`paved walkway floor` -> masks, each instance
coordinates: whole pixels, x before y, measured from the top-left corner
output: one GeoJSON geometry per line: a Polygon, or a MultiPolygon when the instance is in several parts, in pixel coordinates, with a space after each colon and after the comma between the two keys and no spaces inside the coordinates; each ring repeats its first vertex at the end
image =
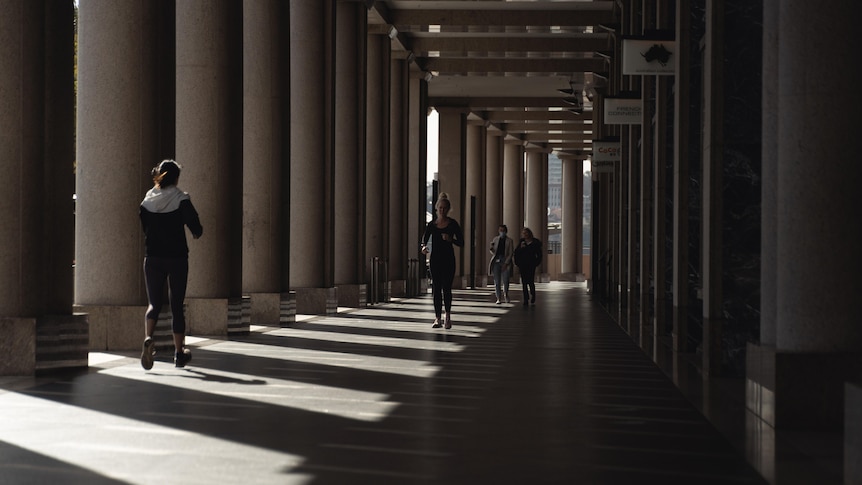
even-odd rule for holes
{"type": "Polygon", "coordinates": [[[186,369],[176,369],[163,354],[150,372],[141,369],[137,353],[117,354],[93,353],[89,370],[35,378],[0,378],[0,484],[39,483],[66,484],[563,484],[761,484],[764,480],[591,298],[582,283],[540,283],[537,305],[493,304],[492,289],[456,291],[452,330],[432,329],[433,312],[429,296],[341,312],[335,316],[307,317],[287,328],[255,327],[249,336],[228,339],[191,339],[194,359],[186,369]]]}

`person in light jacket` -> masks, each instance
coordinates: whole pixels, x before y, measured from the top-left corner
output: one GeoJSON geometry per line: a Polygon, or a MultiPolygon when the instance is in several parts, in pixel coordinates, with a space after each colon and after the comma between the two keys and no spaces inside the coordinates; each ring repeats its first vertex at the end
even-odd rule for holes
{"type": "Polygon", "coordinates": [[[507,303],[511,302],[508,295],[510,276],[512,268],[514,249],[514,242],[511,237],[507,237],[507,225],[501,224],[498,228],[498,235],[493,238],[490,245],[490,252],[492,256],[489,265],[489,273],[493,276],[495,287],[496,304],[500,304],[504,301],[507,303]]]}
{"type": "Polygon", "coordinates": [[[146,370],[153,368],[155,349],[153,335],[163,303],[164,290],[167,283],[170,308],[172,313],[172,330],[175,349],[174,362],[176,367],[184,367],[191,359],[191,352],[184,345],[186,326],[183,309],[189,267],[188,262],[189,249],[184,228],[188,228],[195,240],[204,232],[198,215],[188,194],[177,187],[181,166],[173,160],[164,160],[150,172],[155,186],[148,191],[140,205],[139,216],[145,238],[144,274],[149,305],[145,315],[145,339],[142,346],[141,365],[146,370]]]}

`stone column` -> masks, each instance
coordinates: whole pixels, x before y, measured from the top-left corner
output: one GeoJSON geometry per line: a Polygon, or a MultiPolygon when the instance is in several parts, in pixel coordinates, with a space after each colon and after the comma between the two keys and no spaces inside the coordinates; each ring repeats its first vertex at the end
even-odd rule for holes
{"type": "Polygon", "coordinates": [[[502,195],[503,219],[510,227],[514,234],[519,234],[524,227],[525,223],[523,197],[524,199],[524,161],[523,140],[505,139],[503,155],[503,191],[502,195]]]}
{"type": "Polygon", "coordinates": [[[486,284],[490,281],[488,271],[491,255],[488,250],[491,240],[496,233],[500,224],[507,224],[510,236],[517,241],[520,227],[503,219],[503,133],[498,130],[489,127],[486,133],[485,178],[485,224],[484,239],[477,240],[477,276],[482,275],[486,284]],[[482,257],[478,257],[481,253],[482,257]]]}
{"type": "Polygon", "coordinates": [[[688,342],[689,242],[689,193],[690,175],[689,169],[690,139],[692,130],[690,76],[689,70],[691,55],[690,49],[684,46],[691,46],[691,36],[690,3],[686,0],[676,0],[676,35],[678,52],[675,58],[674,123],[673,226],[673,317],[672,345],[675,352],[688,352],[688,342]]]}
{"type": "Polygon", "coordinates": [[[477,285],[484,286],[478,277],[488,272],[478,264],[485,259],[477,254],[480,250],[485,250],[487,243],[484,239],[484,213],[486,205],[484,187],[486,181],[484,169],[485,137],[485,120],[469,120],[466,129],[466,189],[463,228],[465,234],[464,259],[465,263],[463,288],[477,285]],[[476,220],[471,219],[471,202],[473,196],[476,201],[476,220]],[[471,234],[471,228],[475,226],[475,234],[471,234]]]}
{"type": "Polygon", "coordinates": [[[653,322],[650,313],[651,300],[650,291],[650,281],[653,277],[652,250],[654,240],[652,220],[653,184],[652,168],[653,164],[654,128],[651,120],[655,110],[651,95],[655,90],[655,76],[641,76],[641,88],[643,107],[641,125],[639,179],[640,184],[639,191],[639,224],[640,230],[638,243],[639,271],[640,276],[639,297],[638,325],[640,329],[638,336],[638,341],[642,349],[651,349],[654,343],[653,322]]]}
{"type": "Polygon", "coordinates": [[[88,313],[90,322],[90,349],[95,350],[129,350],[139,348],[144,335],[144,317],[146,301],[142,266],[144,240],[137,215],[144,193],[153,185],[149,172],[166,154],[157,151],[155,78],[161,67],[156,59],[155,4],[148,2],[137,3],[84,1],[79,5],[77,124],[76,218],[75,225],[75,310],[88,313]]]}
{"type": "MultiPolygon", "coordinates": [[[[457,108],[438,107],[439,121],[438,176],[440,191],[448,194],[452,206],[450,217],[456,219],[466,234],[467,228],[464,227],[465,213],[469,207],[469,201],[466,196],[466,118],[467,114],[465,110],[457,108]]],[[[453,288],[463,288],[464,264],[464,254],[468,249],[465,243],[464,247],[455,249],[456,259],[455,277],[453,281],[453,288]]]]}
{"type": "Polygon", "coordinates": [[[177,111],[176,117],[177,161],[184,167],[178,186],[189,192],[201,219],[205,234],[198,240],[189,239],[189,279],[187,305],[189,332],[194,334],[225,335],[228,328],[228,298],[241,296],[239,291],[232,295],[232,278],[241,279],[239,274],[232,273],[235,259],[231,242],[235,230],[241,239],[242,233],[234,223],[235,210],[242,205],[233,182],[241,177],[241,167],[232,156],[232,132],[240,125],[232,126],[232,115],[242,115],[231,110],[231,76],[235,75],[231,67],[236,67],[238,75],[242,75],[241,66],[231,66],[228,54],[229,9],[226,1],[192,0],[176,4],[177,57],[176,78],[177,111]]]}
{"type": "Polygon", "coordinates": [[[387,241],[386,227],[388,222],[388,190],[389,106],[390,39],[385,35],[370,32],[367,37],[368,44],[367,61],[367,87],[366,144],[365,205],[366,217],[363,221],[366,229],[365,238],[365,262],[369,270],[367,277],[371,285],[370,261],[374,258],[386,258],[385,245],[387,241]]]}
{"type": "MultiPolygon", "coordinates": [[[[774,318],[761,333],[762,345],[759,350],[749,347],[749,382],[761,387],[759,414],[777,429],[839,429],[843,426],[845,396],[849,409],[858,409],[858,391],[845,395],[844,381],[858,379],[858,356],[862,343],[857,304],[862,287],[857,270],[862,266],[862,229],[854,201],[862,183],[862,169],[857,162],[862,145],[852,109],[831,109],[862,105],[862,73],[857,69],[847,69],[827,79],[812,92],[806,73],[846,64],[846,53],[840,49],[812,49],[810,39],[816,34],[821,45],[834,45],[855,36],[861,5],[849,2],[828,10],[814,3],[764,3],[765,35],[764,60],[777,49],[778,64],[765,66],[764,73],[777,83],[763,88],[777,91],[777,96],[764,95],[764,111],[772,102],[777,109],[777,130],[765,130],[763,135],[777,138],[764,141],[764,157],[773,152],[777,159],[764,164],[764,175],[776,178],[763,185],[764,200],[776,205],[763,213],[764,227],[775,226],[775,237],[761,243],[774,244],[775,268],[765,267],[766,307],[772,307],[771,292],[775,292],[774,318]],[[768,287],[773,270],[775,289],[768,287]],[[767,173],[767,167],[781,167],[773,173],[767,173]],[[769,340],[774,325],[774,348],[769,340]]],[[[848,484],[859,476],[844,477],[848,484]]],[[[844,430],[858,436],[857,428],[844,430]]]]}
{"type": "Polygon", "coordinates": [[[70,80],[73,75],[73,12],[71,2],[3,2],[0,24],[0,151],[0,168],[12,185],[0,195],[0,234],[17,236],[5,238],[0,256],[0,329],[0,351],[8,357],[0,361],[0,375],[31,375],[36,371],[50,368],[86,366],[88,345],[87,315],[72,315],[72,265],[74,257],[74,203],[72,197],[74,193],[74,94],[70,80]]]}
{"type": "Polygon", "coordinates": [[[703,371],[705,375],[719,376],[721,360],[722,310],[723,301],[722,282],[722,169],[724,150],[722,101],[724,88],[723,24],[724,8],[721,2],[708,0],[706,12],[706,46],[704,54],[704,113],[702,167],[703,212],[702,221],[702,255],[703,305],[704,328],[703,333],[703,371]]]}
{"type": "Polygon", "coordinates": [[[582,259],[583,249],[583,160],[575,156],[561,155],[562,165],[562,214],[561,237],[562,241],[561,248],[561,279],[572,281],[583,281],[582,259]]]}
{"type": "Polygon", "coordinates": [[[337,2],[335,99],[335,163],[334,183],[335,227],[333,228],[336,248],[334,255],[334,276],[339,306],[361,307],[366,305],[366,285],[363,281],[365,268],[364,256],[365,212],[364,200],[365,180],[364,176],[365,146],[365,114],[366,85],[364,71],[366,59],[367,10],[360,2],[337,2]]]}
{"type": "Polygon", "coordinates": [[[243,212],[242,235],[242,293],[250,297],[250,324],[279,325],[282,293],[281,281],[284,253],[282,185],[285,154],[282,142],[283,124],[284,88],[287,78],[279,62],[281,58],[280,7],[276,0],[243,2],[243,175],[242,208],[243,212]]]}
{"type": "MultiPolygon", "coordinates": [[[[525,175],[525,188],[526,224],[533,232],[533,236],[541,240],[542,236],[542,220],[544,216],[543,210],[547,213],[547,201],[542,208],[542,188],[544,185],[542,178],[542,152],[538,149],[527,147],[527,159],[525,175]]],[[[542,244],[547,244],[547,241],[542,240],[542,244]]]]}
{"type": "Polygon", "coordinates": [[[408,83],[407,102],[407,171],[407,225],[406,229],[408,250],[407,254],[412,266],[411,283],[410,288],[414,294],[418,295],[426,283],[424,262],[426,257],[419,252],[419,241],[425,228],[426,220],[427,150],[427,125],[428,121],[427,92],[427,82],[411,71],[408,83]]]}
{"type": "MultiPolygon", "coordinates": [[[[667,76],[657,76],[655,82],[655,100],[656,106],[653,151],[653,170],[652,221],[653,243],[652,248],[653,302],[654,314],[652,320],[653,334],[657,337],[667,335],[666,324],[668,299],[666,285],[666,269],[669,263],[666,257],[666,233],[667,229],[666,214],[668,192],[666,184],[668,156],[667,140],[668,104],[670,80],[667,76]]],[[[658,345],[657,340],[654,345],[658,345]]]]}
{"type": "Polygon", "coordinates": [[[334,248],[332,210],[333,153],[331,148],[332,120],[329,111],[333,94],[330,64],[332,62],[330,20],[334,18],[331,1],[309,0],[290,1],[290,120],[290,226],[295,229],[290,231],[290,286],[296,290],[296,313],[317,314],[329,314],[337,312],[337,297],[333,281],[332,262],[334,248]]]}
{"type": "Polygon", "coordinates": [[[388,260],[388,281],[390,294],[404,296],[406,292],[407,248],[412,247],[413,237],[408,238],[406,227],[407,208],[406,203],[406,194],[409,183],[407,178],[406,141],[407,120],[406,115],[406,98],[408,75],[408,60],[403,57],[392,60],[390,69],[389,126],[389,144],[388,227],[387,256],[388,260]]]}

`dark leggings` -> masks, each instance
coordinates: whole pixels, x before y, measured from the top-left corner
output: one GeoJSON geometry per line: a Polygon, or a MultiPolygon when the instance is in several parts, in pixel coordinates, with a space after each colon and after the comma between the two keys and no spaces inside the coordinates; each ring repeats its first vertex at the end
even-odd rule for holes
{"type": "Polygon", "coordinates": [[[144,267],[147,295],[149,304],[146,314],[146,319],[157,321],[162,308],[165,286],[167,282],[169,290],[169,299],[172,316],[172,332],[176,334],[185,334],[185,321],[183,307],[187,284],[188,270],[188,258],[145,257],[144,262],[144,267]]]}
{"type": "Polygon", "coordinates": [[[446,312],[450,313],[452,302],[452,286],[455,270],[454,261],[450,263],[448,262],[442,263],[431,260],[430,267],[432,278],[432,284],[433,300],[436,318],[441,317],[443,307],[445,306],[446,312]]]}
{"type": "Polygon", "coordinates": [[[536,291],[534,279],[535,275],[535,267],[533,268],[526,268],[522,269],[521,275],[523,290],[524,304],[530,300],[530,293],[532,293],[532,299],[535,300],[536,291]]]}

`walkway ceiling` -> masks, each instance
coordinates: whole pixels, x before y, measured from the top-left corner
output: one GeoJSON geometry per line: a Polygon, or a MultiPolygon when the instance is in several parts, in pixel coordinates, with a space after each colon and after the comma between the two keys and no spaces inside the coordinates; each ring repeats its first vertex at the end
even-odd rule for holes
{"type": "Polygon", "coordinates": [[[369,12],[369,30],[383,30],[392,37],[393,49],[414,60],[413,69],[424,72],[429,81],[429,104],[435,108],[452,107],[469,109],[471,119],[480,119],[505,132],[508,139],[518,139],[530,146],[545,148],[584,159],[589,152],[592,138],[592,106],[587,92],[607,78],[609,52],[613,52],[614,42],[606,27],[618,24],[619,13],[614,1],[552,0],[517,1],[497,0],[471,0],[449,1],[427,0],[384,0],[374,2],[369,12]]]}

